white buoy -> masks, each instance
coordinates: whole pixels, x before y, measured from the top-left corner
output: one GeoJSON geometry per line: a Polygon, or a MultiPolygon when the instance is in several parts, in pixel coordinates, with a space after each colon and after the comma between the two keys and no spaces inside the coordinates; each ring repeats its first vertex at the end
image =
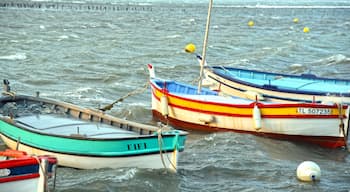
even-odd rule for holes
{"type": "Polygon", "coordinates": [[[161,103],[161,112],[163,116],[167,116],[169,114],[168,109],[168,100],[166,96],[164,94],[162,97],[161,95],[160,103],[161,101],[160,105],[161,103]]]}
{"type": "Polygon", "coordinates": [[[253,114],[254,128],[257,130],[261,129],[261,114],[260,110],[256,104],[253,109],[253,114]]]}
{"type": "Polygon", "coordinates": [[[321,171],[319,166],[315,163],[311,161],[303,161],[298,167],[296,172],[297,174],[297,178],[302,181],[316,181],[320,180],[321,175],[321,171]]]}

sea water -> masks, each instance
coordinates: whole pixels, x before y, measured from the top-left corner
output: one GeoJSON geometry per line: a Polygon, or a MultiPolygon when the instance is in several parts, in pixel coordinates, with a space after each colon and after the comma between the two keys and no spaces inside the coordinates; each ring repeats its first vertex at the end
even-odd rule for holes
{"type": "MultiPolygon", "coordinates": [[[[194,43],[197,47],[197,52],[201,54],[208,8],[208,2],[203,0],[191,1],[160,1],[156,0],[140,1],[109,1],[105,0],[73,1],[34,1],[41,7],[17,6],[18,1],[1,1],[16,3],[0,7],[0,78],[9,80],[12,90],[18,93],[35,95],[38,90],[41,96],[53,98],[91,108],[99,108],[109,104],[133,91],[147,86],[148,78],[147,64],[151,63],[155,67],[157,76],[196,85],[199,74],[199,66],[194,56],[184,52],[184,47],[189,43],[194,43]],[[49,3],[55,3],[55,7],[45,6],[49,3]]],[[[180,155],[177,175],[161,170],[137,169],[124,169],[80,170],[60,167],[57,172],[56,191],[63,192],[72,191],[215,191],[350,191],[350,162],[349,151],[342,149],[324,149],[313,145],[289,142],[235,133],[204,133],[190,132],[185,151],[180,155]],[[314,183],[299,182],[296,177],[297,165],[306,160],[314,161],[320,166],[322,173],[321,181],[314,183]]],[[[329,1],[306,0],[302,1],[232,1],[214,1],[208,42],[207,57],[208,64],[230,66],[292,74],[311,73],[319,76],[337,78],[349,78],[350,68],[350,2],[345,0],[329,1]],[[302,32],[305,27],[309,27],[309,33],[302,32]],[[248,26],[248,21],[254,21],[254,26],[248,26]],[[292,22],[297,17],[299,22],[292,22]]],[[[150,88],[138,94],[133,95],[116,104],[108,113],[127,119],[149,124],[158,124],[152,120],[150,88]]]]}

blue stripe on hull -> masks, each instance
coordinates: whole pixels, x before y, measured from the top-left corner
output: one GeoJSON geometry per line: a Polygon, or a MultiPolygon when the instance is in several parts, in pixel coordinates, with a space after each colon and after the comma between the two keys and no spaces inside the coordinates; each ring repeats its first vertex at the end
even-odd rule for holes
{"type": "Polygon", "coordinates": [[[290,75],[277,73],[261,72],[259,71],[242,69],[230,67],[211,67],[212,72],[222,77],[234,82],[248,86],[267,90],[284,92],[289,93],[302,94],[309,95],[326,96],[330,94],[336,96],[350,97],[350,91],[349,93],[350,84],[350,80],[342,79],[321,78],[313,75],[308,74],[296,75],[290,75]],[[261,79],[253,77],[254,75],[258,77],[265,77],[261,79]],[[273,79],[279,76],[283,78],[280,79],[273,79]],[[334,89],[336,85],[338,88],[334,89]],[[331,91],[324,91],[326,90],[333,90],[331,91]],[[244,77],[245,74],[248,77],[244,77]]]}

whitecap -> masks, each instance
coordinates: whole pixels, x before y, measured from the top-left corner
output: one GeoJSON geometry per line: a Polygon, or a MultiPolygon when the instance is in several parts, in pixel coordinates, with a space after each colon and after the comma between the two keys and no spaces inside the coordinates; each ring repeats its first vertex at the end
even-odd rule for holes
{"type": "Polygon", "coordinates": [[[90,87],[80,87],[82,88],[77,88],[76,92],[77,91],[79,93],[88,92],[92,90],[94,90],[90,87]]]}
{"type": "Polygon", "coordinates": [[[25,60],[27,57],[25,53],[17,53],[13,55],[9,55],[5,56],[7,55],[3,56],[0,56],[0,60],[25,60]]]}
{"type": "Polygon", "coordinates": [[[214,134],[207,136],[204,137],[204,140],[207,141],[213,141],[216,136],[215,132],[214,134]]]}
{"type": "Polygon", "coordinates": [[[320,62],[322,63],[326,62],[324,63],[327,63],[327,66],[336,64],[340,63],[344,61],[350,61],[350,58],[347,58],[345,55],[339,54],[335,55],[333,55],[325,59],[321,59],[320,62]]]}
{"type": "Polygon", "coordinates": [[[169,35],[171,36],[166,36],[166,38],[173,39],[181,37],[181,35],[169,35]]]}
{"type": "Polygon", "coordinates": [[[143,107],[148,106],[148,104],[140,102],[134,102],[127,105],[130,106],[141,106],[139,107],[145,106],[143,107]]]}
{"type": "Polygon", "coordinates": [[[59,41],[64,39],[68,39],[70,37],[66,35],[62,35],[58,37],[59,39],[59,41]]]}
{"type": "Polygon", "coordinates": [[[245,58],[244,59],[240,59],[240,61],[244,63],[248,63],[250,60],[245,58]]]}
{"type": "Polygon", "coordinates": [[[272,47],[263,47],[262,50],[272,50],[272,47]]]}
{"type": "Polygon", "coordinates": [[[79,38],[79,35],[76,34],[72,34],[69,36],[77,39],[79,38]]]}
{"type": "Polygon", "coordinates": [[[124,171],[123,170],[124,175],[119,175],[114,177],[116,178],[113,179],[120,181],[129,180],[133,178],[137,172],[137,169],[135,168],[130,168],[132,169],[128,169],[124,171]]]}
{"type": "Polygon", "coordinates": [[[302,64],[294,63],[296,64],[292,64],[288,67],[293,68],[301,68],[304,66],[302,64]]]}
{"type": "Polygon", "coordinates": [[[276,20],[278,20],[282,18],[279,16],[272,16],[271,19],[276,20]]]}

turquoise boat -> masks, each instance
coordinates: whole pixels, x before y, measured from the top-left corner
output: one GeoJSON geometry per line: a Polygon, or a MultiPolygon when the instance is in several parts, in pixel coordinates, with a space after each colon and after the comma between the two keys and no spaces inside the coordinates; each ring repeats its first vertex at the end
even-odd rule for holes
{"type": "Polygon", "coordinates": [[[180,152],[184,151],[186,138],[188,133],[184,131],[176,130],[165,127],[158,127],[125,120],[109,115],[104,112],[99,110],[83,108],[69,103],[41,97],[37,94],[36,96],[21,95],[17,95],[12,92],[6,86],[5,93],[0,99],[0,136],[3,141],[9,148],[24,151],[29,154],[38,155],[49,155],[57,158],[58,165],[75,168],[84,169],[114,168],[125,167],[148,168],[165,168],[176,171],[180,152]]]}
{"type": "Polygon", "coordinates": [[[340,79],[328,77],[319,77],[313,74],[304,74],[296,75],[277,73],[267,72],[230,67],[218,66],[205,66],[204,71],[205,77],[204,84],[215,90],[223,93],[250,99],[256,100],[256,99],[268,101],[283,102],[288,102],[292,103],[296,102],[325,103],[350,104],[350,79],[340,79]]]}

